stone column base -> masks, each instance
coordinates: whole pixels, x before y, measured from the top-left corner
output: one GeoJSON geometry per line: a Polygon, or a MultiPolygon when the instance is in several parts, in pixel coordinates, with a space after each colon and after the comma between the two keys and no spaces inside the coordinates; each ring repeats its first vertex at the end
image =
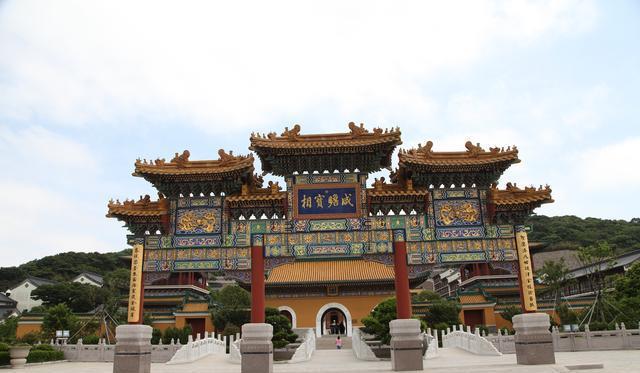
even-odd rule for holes
{"type": "Polygon", "coordinates": [[[242,340],[240,344],[241,360],[241,373],[272,373],[273,369],[273,348],[271,340],[273,335],[273,329],[272,325],[264,323],[251,323],[242,325],[242,340]]]}
{"type": "Polygon", "coordinates": [[[152,327],[145,325],[121,325],[116,328],[116,338],[117,342],[115,347],[113,373],[150,373],[151,357],[151,347],[152,327]]]}
{"type": "Polygon", "coordinates": [[[408,371],[423,370],[423,358],[422,354],[423,348],[423,341],[420,335],[420,321],[416,319],[398,319],[390,321],[391,347],[391,359],[393,371],[408,371]]]}
{"type": "Polygon", "coordinates": [[[549,330],[550,324],[548,313],[528,313],[513,316],[513,326],[516,332],[515,337],[515,344],[517,363],[523,365],[555,364],[555,357],[552,336],[549,330]]]}

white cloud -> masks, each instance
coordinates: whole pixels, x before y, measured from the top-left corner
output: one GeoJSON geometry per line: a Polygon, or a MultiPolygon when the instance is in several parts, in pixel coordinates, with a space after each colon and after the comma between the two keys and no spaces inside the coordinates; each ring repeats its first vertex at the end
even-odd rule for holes
{"type": "Polygon", "coordinates": [[[589,28],[595,17],[592,2],[569,1],[496,3],[492,1],[443,2],[436,3],[414,2],[303,2],[299,1],[240,3],[184,2],[103,2],[73,1],[50,3],[17,1],[6,3],[0,10],[0,55],[11,56],[0,61],[6,79],[0,80],[0,113],[25,120],[43,116],[65,125],[83,126],[106,123],[113,125],[128,118],[144,117],[153,120],[176,118],[214,133],[214,123],[224,123],[234,130],[242,131],[325,102],[334,102],[348,113],[367,112],[375,118],[401,109],[405,115],[430,115],[433,110],[419,88],[421,83],[444,70],[468,69],[485,56],[498,40],[529,43],[550,33],[569,34],[589,28]]]}
{"type": "Polygon", "coordinates": [[[0,146],[6,154],[11,156],[11,160],[5,157],[0,163],[6,163],[6,167],[29,168],[29,172],[35,172],[35,168],[41,167],[50,170],[54,168],[61,169],[90,170],[95,166],[96,162],[88,146],[39,126],[16,129],[0,126],[0,146]]]}
{"type": "Polygon", "coordinates": [[[0,211],[0,224],[3,234],[3,248],[0,252],[0,263],[4,266],[18,265],[28,260],[37,258],[57,252],[70,251],[111,251],[117,249],[102,239],[102,234],[97,229],[101,224],[102,217],[78,202],[68,198],[47,188],[29,184],[2,181],[0,185],[0,203],[3,207],[0,211]]]}
{"type": "Polygon", "coordinates": [[[579,170],[579,177],[583,188],[592,191],[631,190],[638,190],[640,187],[640,172],[634,171],[640,163],[640,137],[633,137],[619,142],[587,150],[578,158],[579,170]]]}

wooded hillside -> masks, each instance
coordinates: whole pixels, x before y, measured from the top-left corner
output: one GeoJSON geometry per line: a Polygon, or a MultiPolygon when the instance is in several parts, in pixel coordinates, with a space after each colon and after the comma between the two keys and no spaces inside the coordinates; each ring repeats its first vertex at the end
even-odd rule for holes
{"type": "Polygon", "coordinates": [[[4,291],[29,276],[33,276],[58,281],[66,281],[70,280],[79,274],[86,271],[96,273],[104,276],[113,271],[119,268],[129,268],[129,264],[119,256],[130,255],[131,250],[124,250],[120,252],[102,253],[67,252],[54,255],[31,261],[16,267],[10,267],[0,268],[0,291],[4,291]]]}
{"type": "Polygon", "coordinates": [[[550,249],[569,248],[575,248],[587,246],[603,241],[612,246],[617,254],[622,253],[640,248],[640,218],[634,218],[629,221],[592,218],[583,219],[575,216],[559,216],[555,217],[539,216],[531,216],[526,223],[532,227],[532,232],[529,233],[529,240],[548,243],[550,249]]]}

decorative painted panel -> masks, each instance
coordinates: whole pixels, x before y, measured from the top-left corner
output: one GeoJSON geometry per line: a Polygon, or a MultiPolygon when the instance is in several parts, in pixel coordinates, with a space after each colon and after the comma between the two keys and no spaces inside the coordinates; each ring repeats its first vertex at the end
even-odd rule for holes
{"type": "Polygon", "coordinates": [[[357,183],[357,174],[349,173],[340,173],[338,174],[320,174],[298,175],[295,176],[295,184],[319,184],[338,183],[342,184],[347,183],[357,183]]]}
{"type": "Polygon", "coordinates": [[[482,224],[479,202],[477,199],[464,199],[460,200],[434,200],[434,213],[435,223],[437,227],[463,226],[478,225],[482,224]]]}
{"type": "Polygon", "coordinates": [[[179,208],[176,213],[175,234],[178,235],[195,235],[218,234],[221,232],[221,208],[211,208],[207,207],[195,208],[191,208],[179,208]]]}
{"type": "Polygon", "coordinates": [[[484,227],[458,227],[454,228],[436,228],[436,239],[453,239],[476,238],[481,238],[485,236],[484,231],[484,227]]]}

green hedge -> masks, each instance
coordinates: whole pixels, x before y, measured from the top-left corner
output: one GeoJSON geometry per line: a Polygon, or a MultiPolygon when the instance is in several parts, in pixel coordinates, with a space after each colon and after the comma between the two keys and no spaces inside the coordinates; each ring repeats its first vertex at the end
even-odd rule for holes
{"type": "Polygon", "coordinates": [[[10,363],[10,356],[8,351],[0,351],[0,366],[5,365],[9,365],[10,363]]]}
{"type": "Polygon", "coordinates": [[[27,358],[27,363],[35,363],[51,361],[60,360],[64,360],[64,355],[62,351],[57,351],[35,350],[31,350],[27,358]]]}

